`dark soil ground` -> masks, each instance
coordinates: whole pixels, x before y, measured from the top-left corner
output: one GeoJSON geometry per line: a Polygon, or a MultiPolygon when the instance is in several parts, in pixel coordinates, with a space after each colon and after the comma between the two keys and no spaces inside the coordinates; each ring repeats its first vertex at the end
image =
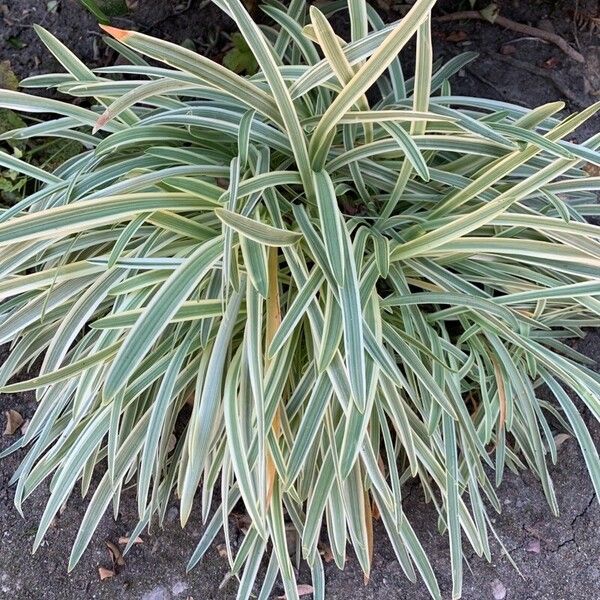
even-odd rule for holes
{"type": "MultiPolygon", "coordinates": [[[[98,567],[112,567],[105,541],[115,542],[130,531],[137,521],[134,496],[125,492],[117,522],[107,513],[77,569],[66,574],[67,557],[86,503],[74,494],[35,556],[29,554],[46,495],[41,491],[26,502],[23,520],[12,505],[13,490],[7,484],[21,457],[17,454],[0,463],[0,597],[21,600],[128,599],[161,600],[176,598],[201,600],[235,598],[235,586],[232,582],[218,589],[227,572],[227,564],[215,547],[192,573],[185,574],[185,565],[203,530],[199,514],[195,513],[185,531],[180,529],[176,502],[168,512],[166,528],[142,534],[144,544],[136,545],[115,577],[99,581],[98,567]]],[[[555,600],[600,598],[600,512],[578,446],[569,438],[560,447],[559,464],[552,469],[562,515],[554,519],[549,513],[538,482],[530,473],[507,474],[499,492],[504,511],[494,522],[498,536],[520,570],[514,569],[499,543],[493,543],[493,564],[468,555],[463,597],[467,599],[555,600]]],[[[446,59],[464,50],[477,50],[482,56],[454,79],[453,89],[455,93],[486,96],[531,106],[559,99],[567,100],[572,110],[591,104],[600,93],[600,28],[591,32],[577,28],[571,15],[576,8],[592,16],[600,16],[597,0],[558,0],[550,1],[506,0],[500,3],[501,14],[517,21],[557,31],[587,58],[583,66],[568,58],[555,46],[481,22],[459,22],[435,25],[436,56],[446,59]]],[[[0,60],[8,60],[19,77],[55,69],[56,65],[38,41],[31,27],[36,22],[51,30],[91,66],[110,64],[116,58],[104,48],[96,22],[75,0],[0,0],[0,60]]],[[[218,59],[226,49],[231,22],[212,6],[196,0],[189,2],[142,0],[130,15],[112,20],[115,26],[139,29],[179,43],[190,40],[200,52],[218,59]]],[[[404,577],[381,527],[375,528],[375,555],[371,580],[365,585],[357,562],[350,558],[343,574],[332,564],[326,565],[327,599],[384,600],[428,597],[423,584],[412,585],[404,577]]],[[[405,510],[429,553],[446,597],[450,598],[450,572],[446,538],[436,532],[436,514],[416,489],[407,491],[405,510]]],[[[32,395],[0,396],[0,411],[15,409],[27,419],[36,408],[32,395]]],[[[600,334],[593,334],[575,344],[578,350],[600,360],[600,334]]],[[[386,20],[398,18],[403,3],[378,2],[386,20]]],[[[468,2],[440,1],[437,14],[467,8],[468,2]]],[[[599,131],[598,119],[579,132],[579,138],[599,131]]],[[[589,421],[596,440],[600,442],[600,426],[589,421]]],[[[1,437],[1,449],[13,440],[1,437]]]]}

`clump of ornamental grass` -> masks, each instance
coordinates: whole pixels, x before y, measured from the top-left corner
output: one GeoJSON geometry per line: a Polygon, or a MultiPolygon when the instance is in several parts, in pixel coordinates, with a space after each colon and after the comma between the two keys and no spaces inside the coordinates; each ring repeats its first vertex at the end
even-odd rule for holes
{"type": "Polygon", "coordinates": [[[0,91],[0,107],[50,116],[2,136],[13,139],[56,137],[81,143],[86,149],[48,173],[4,152],[0,164],[29,176],[32,193],[0,214],[0,343],[11,342],[10,355],[0,369],[2,392],[36,391],[38,406],[25,435],[4,453],[27,447],[27,454],[13,479],[17,509],[43,483],[51,490],[34,544],[37,549],[53,518],[76,488],[91,498],[73,547],[69,569],[75,567],[107,507],[117,510],[123,489],[135,487],[140,520],[131,540],[148,525],[162,522],[173,495],[179,500],[182,526],[196,504],[207,527],[188,565],[196,565],[221,530],[228,541],[228,515],[244,508],[251,522],[239,548],[226,541],[231,573],[240,579],[238,598],[249,598],[262,560],[269,564],[258,597],[267,598],[279,576],[288,599],[298,598],[293,567],[301,555],[311,568],[316,598],[324,598],[324,572],[318,544],[322,528],[335,563],[342,569],[350,544],[365,574],[371,570],[373,519],[381,520],[406,576],[421,576],[433,597],[441,597],[435,576],[401,500],[414,479],[439,512],[439,528],[449,539],[455,598],[461,595],[463,551],[490,557],[488,536],[494,532],[489,510],[501,509],[495,490],[506,470],[533,469],[554,513],[558,508],[547,465],[558,458],[553,433],[562,426],[580,445],[596,491],[600,491],[600,461],[573,394],[599,418],[600,378],[566,341],[600,324],[600,228],[585,221],[600,212],[594,197],[600,178],[587,176],[584,163],[600,164],[600,135],[578,145],[569,141],[578,127],[598,111],[598,104],[565,119],[556,118],[564,105],[557,101],[532,110],[501,102],[453,95],[448,78],[475,56],[459,55],[443,65],[432,61],[430,0],[418,0],[402,20],[386,26],[364,0],[307,8],[303,0],[263,8],[277,27],[255,25],[239,0],[215,0],[235,22],[260,67],[256,75],[244,78],[189,50],[143,34],[106,27],[108,44],[123,56],[122,64],[91,71],[46,30],[37,32],[67,73],[29,77],[23,87],[53,88],[78,100],[70,103],[12,91],[0,91]],[[405,78],[398,53],[416,35],[415,77],[405,78]],[[350,14],[351,40],[335,35],[327,18],[346,9],[350,14]],[[10,379],[39,359],[39,374],[13,384],[10,379]],[[291,557],[289,530],[295,532],[297,552],[291,557]]]}

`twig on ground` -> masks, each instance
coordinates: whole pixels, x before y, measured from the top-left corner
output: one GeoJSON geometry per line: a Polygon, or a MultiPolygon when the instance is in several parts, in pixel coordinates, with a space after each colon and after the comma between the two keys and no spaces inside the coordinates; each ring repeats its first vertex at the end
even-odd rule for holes
{"type": "Polygon", "coordinates": [[[512,57],[496,53],[489,53],[494,59],[516,67],[533,74],[544,78],[550,80],[560,93],[571,102],[571,103],[579,108],[585,108],[587,105],[583,103],[571,89],[566,86],[551,72],[545,69],[538,67],[527,62],[516,59],[512,57]]]}
{"type": "MultiPolygon", "coordinates": [[[[551,42],[560,48],[566,54],[577,62],[584,63],[585,59],[581,53],[576,50],[562,37],[554,33],[530,26],[519,23],[500,15],[495,18],[494,23],[503,27],[525,35],[532,36],[551,42]]],[[[447,22],[463,20],[482,20],[490,22],[479,11],[474,10],[470,11],[461,11],[433,18],[438,22],[447,22]]]]}
{"type": "Polygon", "coordinates": [[[572,29],[576,44],[578,49],[581,50],[581,45],[579,41],[578,34],[578,30],[576,22],[577,21],[577,17],[579,10],[579,0],[576,0],[575,5],[574,12],[574,16],[572,20],[572,29]]]}

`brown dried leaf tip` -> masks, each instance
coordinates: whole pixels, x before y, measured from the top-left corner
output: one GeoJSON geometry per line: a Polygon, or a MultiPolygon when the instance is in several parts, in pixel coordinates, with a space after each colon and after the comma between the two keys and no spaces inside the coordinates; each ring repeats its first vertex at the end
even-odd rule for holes
{"type": "Polygon", "coordinates": [[[123,42],[134,32],[127,30],[125,30],[106,25],[99,24],[100,28],[104,30],[105,32],[113,37],[119,41],[123,42]]]}

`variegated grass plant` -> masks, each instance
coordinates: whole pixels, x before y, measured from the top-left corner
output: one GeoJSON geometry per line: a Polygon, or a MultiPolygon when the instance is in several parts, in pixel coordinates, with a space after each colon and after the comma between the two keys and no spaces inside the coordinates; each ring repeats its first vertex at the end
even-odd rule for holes
{"type": "Polygon", "coordinates": [[[600,178],[585,175],[584,162],[600,165],[600,135],[580,145],[565,140],[600,108],[596,105],[561,121],[559,101],[531,110],[505,103],[452,95],[448,78],[474,57],[466,53],[442,65],[432,61],[430,12],[435,0],[418,0],[402,20],[387,27],[364,0],[339,1],[308,11],[303,0],[263,8],[277,27],[255,25],[239,0],[215,0],[233,18],[260,65],[259,74],[245,79],[193,52],[140,33],[109,28],[107,42],[127,63],[91,71],[46,30],[37,32],[67,73],[29,77],[24,88],[55,88],[85,102],[69,103],[11,91],[0,91],[0,106],[20,111],[56,115],[7,134],[11,139],[54,136],[83,143],[88,150],[49,173],[2,153],[0,164],[28,175],[38,185],[22,202],[0,213],[0,341],[13,343],[0,372],[2,392],[36,390],[38,407],[25,435],[6,451],[29,448],[15,476],[17,509],[47,479],[51,490],[34,545],[39,546],[53,518],[77,486],[91,498],[72,552],[70,568],[74,568],[111,501],[116,512],[123,488],[135,485],[140,521],[130,540],[152,521],[162,521],[173,494],[180,500],[181,525],[187,524],[195,502],[208,525],[188,565],[193,568],[222,529],[232,572],[240,579],[238,598],[249,598],[262,560],[269,561],[259,597],[268,598],[278,575],[289,599],[298,598],[293,565],[302,556],[311,567],[316,598],[324,598],[324,572],[318,544],[323,523],[335,563],[343,569],[349,542],[365,574],[371,569],[373,519],[381,519],[404,572],[412,581],[419,573],[434,598],[441,597],[436,578],[401,503],[404,491],[415,478],[439,513],[439,528],[449,536],[454,598],[461,595],[463,547],[490,558],[488,508],[501,509],[495,490],[506,468],[534,470],[554,513],[558,508],[547,464],[558,459],[553,430],[562,426],[578,439],[596,491],[600,491],[600,462],[581,415],[564,385],[599,418],[600,380],[587,359],[564,343],[600,323],[600,228],[586,223],[586,216],[600,214],[594,197],[600,178]],[[228,540],[228,516],[242,500],[251,523],[239,548],[228,540]],[[398,53],[416,35],[416,75],[405,80],[398,53]],[[351,41],[335,35],[327,18],[343,9],[350,13],[351,41]],[[10,378],[40,358],[39,375],[11,385],[10,378]],[[297,536],[292,560],[289,528],[297,536]],[[542,383],[551,395],[538,395],[542,383]]]}

